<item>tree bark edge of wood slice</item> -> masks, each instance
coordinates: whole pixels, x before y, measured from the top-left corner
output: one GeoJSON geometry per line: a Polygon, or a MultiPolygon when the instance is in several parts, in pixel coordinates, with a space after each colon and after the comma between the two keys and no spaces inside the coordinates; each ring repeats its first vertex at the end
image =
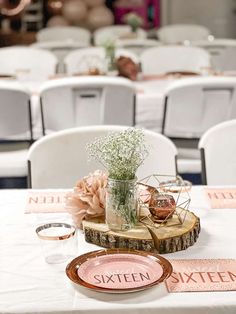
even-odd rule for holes
{"type": "Polygon", "coordinates": [[[97,219],[93,219],[89,221],[83,221],[83,228],[86,241],[105,248],[123,248],[141,250],[162,254],[171,253],[186,249],[191,246],[196,242],[200,232],[200,220],[193,212],[186,210],[188,217],[181,226],[173,226],[171,232],[169,227],[161,227],[161,234],[157,231],[158,229],[149,226],[147,227],[141,224],[131,230],[123,232],[116,232],[110,231],[105,223],[100,221],[97,219]],[[168,234],[166,237],[164,228],[166,228],[168,234]]]}

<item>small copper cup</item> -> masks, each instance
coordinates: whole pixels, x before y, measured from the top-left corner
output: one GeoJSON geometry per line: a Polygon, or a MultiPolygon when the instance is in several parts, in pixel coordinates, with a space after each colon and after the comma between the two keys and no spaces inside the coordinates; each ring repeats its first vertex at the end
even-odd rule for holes
{"type": "Polygon", "coordinates": [[[152,216],[154,221],[168,219],[172,217],[174,212],[176,208],[176,203],[172,195],[166,194],[156,194],[154,195],[153,195],[149,203],[149,210],[152,216]]]}

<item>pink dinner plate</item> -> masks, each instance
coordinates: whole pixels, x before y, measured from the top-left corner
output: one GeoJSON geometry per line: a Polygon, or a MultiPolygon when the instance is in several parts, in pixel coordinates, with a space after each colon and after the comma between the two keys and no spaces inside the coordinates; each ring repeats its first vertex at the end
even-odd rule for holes
{"type": "Polygon", "coordinates": [[[172,266],[170,262],[164,258],[156,254],[149,252],[125,249],[109,249],[90,252],[77,257],[68,264],[66,270],[67,277],[75,283],[90,289],[102,292],[113,293],[124,293],[133,292],[149,288],[167,279],[172,274],[172,266]]]}

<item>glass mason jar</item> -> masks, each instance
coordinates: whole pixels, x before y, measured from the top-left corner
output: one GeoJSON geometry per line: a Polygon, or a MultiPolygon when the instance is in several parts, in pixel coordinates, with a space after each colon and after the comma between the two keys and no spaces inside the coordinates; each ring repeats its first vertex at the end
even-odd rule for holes
{"type": "Polygon", "coordinates": [[[137,195],[136,178],[131,180],[117,180],[108,178],[106,198],[106,222],[110,230],[115,231],[123,231],[131,229],[136,223],[138,219],[137,208],[137,195]]]}

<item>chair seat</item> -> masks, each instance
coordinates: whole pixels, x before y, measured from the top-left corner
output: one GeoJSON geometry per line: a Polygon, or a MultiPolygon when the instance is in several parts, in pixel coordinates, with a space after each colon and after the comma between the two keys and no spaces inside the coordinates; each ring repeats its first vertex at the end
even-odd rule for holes
{"type": "Polygon", "coordinates": [[[28,150],[26,149],[24,150],[0,152],[0,177],[22,177],[27,176],[27,156],[28,150]]]}

